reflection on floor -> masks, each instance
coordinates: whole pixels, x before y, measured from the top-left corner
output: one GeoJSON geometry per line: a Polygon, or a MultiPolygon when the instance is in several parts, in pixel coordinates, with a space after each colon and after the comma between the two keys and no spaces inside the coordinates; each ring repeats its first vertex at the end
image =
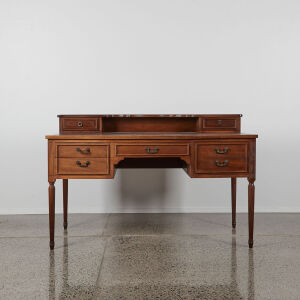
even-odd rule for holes
{"type": "Polygon", "coordinates": [[[57,219],[56,230],[56,247],[54,251],[48,250],[48,237],[47,216],[42,215],[10,216],[0,216],[0,299],[300,299],[300,232],[300,214],[257,214],[256,221],[255,245],[253,249],[247,249],[247,215],[239,214],[236,232],[230,228],[230,214],[78,214],[70,215],[69,230],[64,232],[60,215],[57,219]]]}

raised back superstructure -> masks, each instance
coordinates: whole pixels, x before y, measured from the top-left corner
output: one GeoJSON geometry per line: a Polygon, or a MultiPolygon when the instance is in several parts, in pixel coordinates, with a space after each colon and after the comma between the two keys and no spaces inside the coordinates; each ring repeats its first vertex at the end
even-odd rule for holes
{"type": "Polygon", "coordinates": [[[60,123],[60,134],[99,134],[113,132],[199,132],[208,133],[206,132],[216,133],[220,132],[227,133],[240,133],[241,123],[241,114],[233,114],[211,115],[205,114],[207,115],[58,115],[60,123]]]}

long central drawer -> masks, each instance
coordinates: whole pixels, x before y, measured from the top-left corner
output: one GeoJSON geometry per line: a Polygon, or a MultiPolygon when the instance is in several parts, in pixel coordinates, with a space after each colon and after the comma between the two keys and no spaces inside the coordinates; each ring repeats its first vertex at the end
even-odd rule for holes
{"type": "Polygon", "coordinates": [[[189,155],[189,144],[166,144],[156,143],[158,144],[151,143],[147,144],[148,143],[137,144],[115,144],[115,155],[118,156],[180,156],[189,155]]]}

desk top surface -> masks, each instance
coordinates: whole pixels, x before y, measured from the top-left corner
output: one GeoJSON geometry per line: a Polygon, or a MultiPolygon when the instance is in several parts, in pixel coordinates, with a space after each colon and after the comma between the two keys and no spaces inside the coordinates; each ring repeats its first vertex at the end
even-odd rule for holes
{"type": "Polygon", "coordinates": [[[208,117],[242,117],[242,114],[61,114],[56,116],[61,117],[95,117],[116,118],[189,118],[194,117],[194,118],[203,116],[208,117]]]}
{"type": "Polygon", "coordinates": [[[227,139],[234,139],[251,138],[255,139],[259,136],[257,134],[235,133],[210,133],[188,132],[128,132],[106,132],[102,133],[83,135],[78,134],[62,135],[48,135],[44,138],[49,139],[71,139],[94,140],[98,140],[131,139],[220,139],[218,138],[227,139]]]}

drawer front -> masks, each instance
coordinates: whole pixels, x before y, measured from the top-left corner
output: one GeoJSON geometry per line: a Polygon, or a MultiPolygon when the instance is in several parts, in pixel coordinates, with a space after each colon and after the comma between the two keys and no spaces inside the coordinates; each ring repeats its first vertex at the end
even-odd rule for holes
{"type": "Polygon", "coordinates": [[[209,117],[211,118],[203,118],[202,121],[202,125],[203,131],[222,131],[239,132],[240,130],[240,119],[238,118],[225,118],[219,117],[221,118],[213,118],[209,117]]]}
{"type": "Polygon", "coordinates": [[[73,144],[69,145],[57,145],[57,157],[64,157],[83,158],[96,157],[100,158],[109,156],[108,155],[108,145],[88,145],[76,144],[73,144]]]}
{"type": "Polygon", "coordinates": [[[62,130],[65,131],[97,131],[99,128],[99,122],[98,118],[94,118],[90,117],[92,118],[64,118],[61,120],[62,124],[62,130]]]}
{"type": "Polygon", "coordinates": [[[105,175],[109,174],[109,166],[108,159],[106,158],[91,158],[83,159],[77,158],[79,159],[73,158],[57,158],[57,174],[64,175],[105,175]]]}
{"type": "Polygon", "coordinates": [[[247,143],[239,144],[196,144],[195,155],[195,173],[218,173],[239,172],[243,173],[248,171],[248,145],[247,143]]]}
{"type": "Polygon", "coordinates": [[[117,144],[115,147],[115,152],[117,156],[176,156],[189,155],[189,144],[172,144],[174,145],[168,144],[117,144]]]}

